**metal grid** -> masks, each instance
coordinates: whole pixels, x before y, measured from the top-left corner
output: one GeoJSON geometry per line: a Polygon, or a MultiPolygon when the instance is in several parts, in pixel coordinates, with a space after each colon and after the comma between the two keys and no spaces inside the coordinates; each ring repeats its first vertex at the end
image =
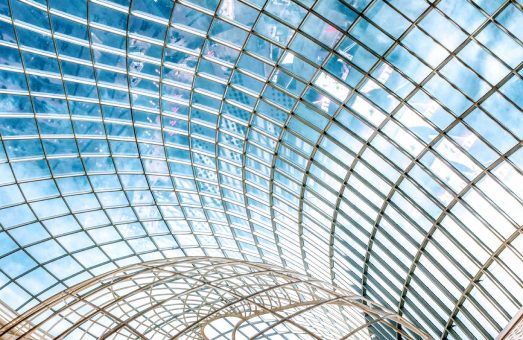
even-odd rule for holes
{"type": "Polygon", "coordinates": [[[397,332],[407,338],[428,339],[427,336],[391,311],[353,294],[329,286],[305,276],[277,267],[221,258],[195,257],[185,257],[177,259],[151,261],[112,271],[81,283],[47,300],[0,329],[0,336],[10,335],[14,338],[105,339],[208,339],[233,338],[240,339],[275,338],[286,339],[289,334],[295,339],[339,338],[344,339],[369,339],[397,332]],[[400,323],[409,334],[396,327],[400,323]]]}
{"type": "Polygon", "coordinates": [[[341,0],[299,1],[187,0],[0,1],[0,301],[20,313],[48,297],[86,279],[132,263],[179,256],[219,256],[280,265],[350,289],[396,311],[435,338],[494,338],[522,306],[523,136],[521,1],[431,1],[341,0]]]}

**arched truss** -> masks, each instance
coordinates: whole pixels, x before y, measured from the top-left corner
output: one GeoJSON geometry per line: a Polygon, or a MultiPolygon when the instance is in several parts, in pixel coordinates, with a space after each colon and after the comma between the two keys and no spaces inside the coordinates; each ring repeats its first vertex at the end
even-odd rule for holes
{"type": "Polygon", "coordinates": [[[523,201],[522,0],[0,0],[0,302],[20,314],[52,295],[89,278],[133,263],[184,256],[216,256],[277,265],[344,287],[393,310],[435,338],[494,338],[523,306],[523,201]]]}
{"type": "Polygon", "coordinates": [[[152,261],[133,265],[104,274],[81,283],[42,302],[0,329],[0,337],[30,339],[46,338],[71,339],[286,339],[369,339],[397,333],[408,339],[429,339],[426,335],[395,313],[354,294],[282,268],[220,258],[196,257],[186,257],[176,259],[152,261]],[[398,323],[402,325],[402,329],[397,328],[398,323]]]}

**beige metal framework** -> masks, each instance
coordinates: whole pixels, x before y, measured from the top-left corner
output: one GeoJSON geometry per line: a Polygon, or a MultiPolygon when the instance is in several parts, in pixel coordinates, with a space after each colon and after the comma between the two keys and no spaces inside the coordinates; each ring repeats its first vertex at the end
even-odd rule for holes
{"type": "Polygon", "coordinates": [[[427,336],[395,313],[359,296],[291,271],[271,266],[230,259],[203,257],[186,257],[167,260],[161,260],[132,265],[92,278],[54,296],[29,310],[0,329],[0,336],[10,338],[36,339],[41,338],[74,339],[218,339],[222,338],[243,339],[271,338],[278,339],[371,339],[373,335],[380,334],[379,328],[387,328],[407,338],[427,339],[427,336]]]}

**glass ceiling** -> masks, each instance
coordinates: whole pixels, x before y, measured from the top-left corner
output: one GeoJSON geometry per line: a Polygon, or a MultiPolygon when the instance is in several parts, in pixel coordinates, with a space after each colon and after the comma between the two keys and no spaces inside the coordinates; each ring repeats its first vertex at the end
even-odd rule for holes
{"type": "Polygon", "coordinates": [[[144,262],[111,271],[76,285],[36,306],[5,327],[0,327],[0,335],[8,334],[24,339],[49,338],[78,340],[113,339],[242,340],[267,339],[280,340],[347,339],[356,340],[387,339],[401,333],[407,339],[429,340],[427,336],[391,311],[351,293],[297,273],[270,265],[256,264],[231,259],[202,257],[177,258],[144,262]]]}
{"type": "Polygon", "coordinates": [[[0,0],[0,302],[19,313],[79,282],[129,264],[181,256],[217,256],[283,266],[351,290],[395,311],[435,338],[494,338],[523,305],[523,0],[479,0],[179,0],[0,0]]]}

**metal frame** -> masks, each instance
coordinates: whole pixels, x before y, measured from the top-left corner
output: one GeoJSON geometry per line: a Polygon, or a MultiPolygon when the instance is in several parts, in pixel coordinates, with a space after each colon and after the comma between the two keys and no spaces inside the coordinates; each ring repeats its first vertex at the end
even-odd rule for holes
{"type": "Polygon", "coordinates": [[[363,298],[320,282],[314,282],[304,275],[271,266],[221,258],[197,257],[178,258],[141,263],[118,269],[83,282],[43,302],[0,328],[0,337],[9,334],[14,338],[38,338],[38,332],[60,339],[72,336],[79,339],[94,337],[105,339],[125,337],[146,339],[155,337],[183,339],[205,339],[205,328],[222,319],[232,316],[242,318],[243,324],[236,325],[234,337],[243,333],[243,328],[249,320],[269,314],[276,318],[274,323],[267,324],[265,328],[250,337],[254,339],[270,332],[278,333],[281,325],[292,325],[314,338],[335,337],[351,338],[357,333],[359,338],[369,338],[378,324],[411,338],[395,326],[399,323],[422,339],[428,339],[428,336],[397,315],[363,298]],[[337,312],[339,318],[351,321],[344,325],[339,325],[335,319],[328,318],[340,334],[318,333],[303,318],[306,313],[309,319],[315,315],[322,315],[326,306],[337,312]],[[166,313],[171,317],[154,321],[157,313],[166,313]],[[98,323],[104,327],[90,328],[89,324],[98,323]],[[367,335],[360,334],[364,328],[367,335]],[[107,324],[109,318],[113,323],[107,324]]]}
{"type": "Polygon", "coordinates": [[[498,41],[510,41],[512,54],[521,56],[522,38],[509,18],[521,18],[522,1],[508,0],[485,4],[473,0],[451,1],[416,1],[408,8],[386,0],[339,0],[339,5],[354,12],[354,20],[345,27],[319,10],[324,1],[273,1],[223,0],[201,3],[189,0],[154,2],[166,12],[159,17],[154,7],[137,10],[141,0],[129,0],[127,6],[107,0],[85,1],[85,9],[56,2],[45,5],[29,0],[8,0],[0,12],[0,47],[6,56],[0,63],[0,172],[0,241],[7,245],[0,252],[0,298],[17,295],[17,301],[9,306],[21,314],[50,295],[82,280],[133,263],[191,255],[221,256],[280,265],[355,291],[394,310],[434,337],[495,337],[523,305],[519,292],[523,279],[517,270],[523,262],[521,245],[523,193],[517,184],[523,180],[522,134],[517,119],[523,104],[514,92],[521,83],[523,62],[509,58],[488,36],[495,28],[498,41]],[[416,53],[408,40],[415,30],[424,34],[423,45],[440,49],[444,55],[435,63],[416,53]],[[437,15],[464,38],[454,46],[445,44],[429,22],[437,15]],[[438,77],[467,104],[461,112],[454,111],[452,102],[429,84],[438,77]],[[291,31],[285,41],[262,30],[262,15],[291,31]],[[324,73],[349,93],[342,101],[315,80],[324,73]],[[308,24],[307,18],[314,16],[339,35],[330,43],[308,24]],[[351,84],[329,66],[332,57],[340,60],[360,77],[351,84]],[[486,89],[477,93],[461,83],[451,67],[456,60],[476,87],[483,81],[486,89]],[[297,50],[299,35],[325,51],[324,59],[297,50]],[[427,73],[419,78],[394,54],[399,47],[427,73]],[[46,224],[63,216],[80,226],[72,231],[58,233],[46,224]],[[340,51],[345,39],[350,39],[374,61],[368,65],[361,57],[340,51]],[[378,71],[384,65],[411,90],[402,94],[378,71]],[[209,22],[203,31],[177,23],[182,5],[188,18],[209,22]],[[58,198],[65,208],[56,215],[43,215],[37,206],[58,198]],[[389,31],[373,14],[377,10],[406,28],[400,33],[389,31]],[[6,215],[18,207],[34,216],[24,223],[8,223],[6,215]],[[274,78],[282,70],[303,88],[298,91],[279,85],[274,78]],[[289,70],[288,51],[313,70],[309,73],[289,70]],[[250,45],[256,37],[280,52],[276,59],[250,45]],[[46,146],[53,142],[70,140],[74,150],[55,153],[46,146]],[[83,116],[74,103],[95,104],[100,115],[83,116]],[[54,270],[62,260],[79,268],[64,277],[54,270]],[[203,69],[203,60],[229,74],[222,80],[203,69]],[[209,55],[211,41],[237,54],[225,61],[219,49],[209,55]],[[259,90],[245,89],[250,83],[238,83],[237,74],[261,82],[259,90]],[[326,110],[307,96],[311,88],[333,108],[326,110]],[[506,72],[496,77],[485,72],[487,59],[506,72]],[[44,259],[35,249],[46,242],[56,255],[44,259]],[[60,172],[55,166],[76,160],[81,169],[60,172]],[[466,52],[478,45],[483,54],[468,64],[466,52]],[[112,34],[124,42],[120,49],[98,36],[112,34]],[[46,236],[35,240],[27,235],[35,222],[46,236]],[[50,183],[42,197],[33,197],[27,187],[38,187],[50,183]],[[382,51],[373,48],[378,33],[390,42],[382,51]],[[507,111],[501,114],[491,107],[495,97],[504,101],[507,111]],[[90,225],[81,224],[88,213],[106,218],[90,225]],[[42,151],[12,144],[34,139],[42,151]],[[52,110],[62,100],[64,112],[42,112],[42,101],[52,110]],[[171,70],[186,70],[189,80],[175,80],[171,70]],[[85,181],[80,189],[66,190],[65,181],[85,181]],[[366,21],[375,26],[362,37],[356,31],[366,21]],[[44,124],[53,121],[70,125],[68,131],[55,124],[55,134],[44,124]],[[126,23],[118,28],[106,18],[120,15],[126,23]],[[465,242],[446,226],[452,222],[469,241],[465,242]],[[25,97],[31,102],[28,111],[14,109],[25,97]],[[213,34],[220,21],[230,25],[226,33],[213,34]],[[129,116],[114,117],[111,108],[126,108],[129,116]],[[83,247],[76,248],[65,240],[81,236],[83,247]],[[170,29],[187,32],[185,40],[176,40],[170,29]],[[155,26],[166,30],[155,39],[148,37],[155,26]],[[232,91],[253,98],[251,102],[229,96],[232,91]],[[144,45],[140,53],[132,52],[132,39],[144,45]],[[125,143],[136,151],[117,151],[117,142],[125,143]],[[404,117],[405,110],[422,122],[419,126],[404,117]],[[123,77],[121,83],[109,84],[104,76],[123,77]],[[92,86],[90,93],[75,94],[82,84],[92,86]],[[121,96],[107,96],[108,87],[119,88],[121,96]],[[301,105],[316,113],[314,118],[301,114],[301,105]],[[40,160],[44,175],[30,174],[40,160]],[[197,86],[197,78],[209,80],[209,89],[197,86]],[[108,202],[108,195],[121,195],[123,202],[108,202]],[[357,97],[369,102],[364,109],[354,104],[357,97]],[[62,47],[66,42],[79,51],[73,55],[62,47]],[[43,275],[42,286],[34,290],[36,276],[43,275]],[[460,6],[467,6],[468,18],[460,17],[460,6]],[[393,107],[380,107],[385,97],[394,103],[393,107]],[[488,119],[491,126],[481,126],[475,118],[488,119]],[[142,69],[132,69],[133,59],[142,62],[142,69]],[[189,33],[202,38],[198,44],[189,40],[189,33]],[[249,11],[254,13],[248,26],[243,22],[249,11]],[[198,110],[213,118],[207,121],[198,117],[198,110]],[[280,98],[270,97],[271,88],[281,92],[280,98]],[[369,80],[378,85],[373,91],[366,90],[369,80]],[[239,44],[231,42],[236,36],[246,36],[239,44]],[[278,109],[279,113],[265,111],[264,105],[278,109]],[[234,13],[234,7],[244,6],[244,13],[234,13]],[[121,211],[133,216],[119,221],[121,211]],[[173,88],[188,94],[174,97],[173,88]],[[16,261],[26,270],[11,269],[16,261]],[[197,127],[207,128],[208,134],[198,133],[197,127]],[[138,18],[148,25],[133,26],[138,18]],[[219,11],[231,5],[232,14],[219,11]],[[94,251],[98,261],[87,261],[94,251]],[[169,110],[176,106],[187,115],[169,110]],[[370,108],[380,119],[369,117],[370,108]],[[247,66],[241,58],[253,58],[247,66]],[[46,57],[47,64],[34,61],[46,57]],[[224,135],[237,139],[228,143],[224,135]],[[101,17],[96,6],[106,11],[101,17]],[[107,187],[99,186],[102,176],[107,187]],[[198,160],[207,156],[207,165],[198,160]],[[21,253],[26,262],[16,260],[21,253]]]}

